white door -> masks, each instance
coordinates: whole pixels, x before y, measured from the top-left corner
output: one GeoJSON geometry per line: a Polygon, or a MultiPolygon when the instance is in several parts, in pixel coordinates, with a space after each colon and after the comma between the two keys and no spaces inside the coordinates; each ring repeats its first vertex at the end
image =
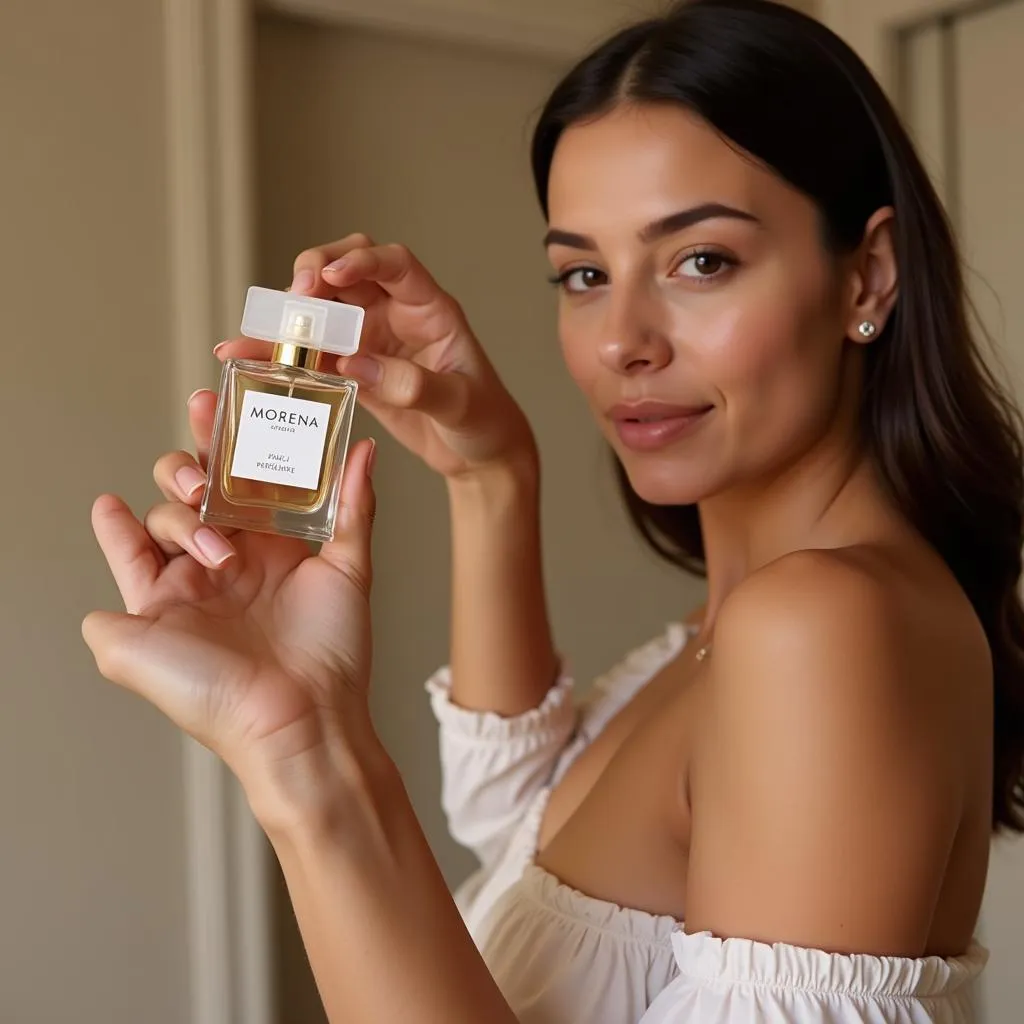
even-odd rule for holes
{"type": "MultiPolygon", "coordinates": [[[[1024,176],[1024,0],[979,0],[954,4],[932,0],[837,0],[825,4],[824,19],[862,54],[896,100],[939,187],[963,244],[972,298],[1004,364],[1003,375],[1024,405],[1024,176]]],[[[1024,939],[1024,839],[996,840],[981,925],[981,940],[992,949],[992,957],[981,986],[980,1005],[984,1021],[995,1024],[1023,1019],[1024,977],[1019,958],[1024,939]]]]}

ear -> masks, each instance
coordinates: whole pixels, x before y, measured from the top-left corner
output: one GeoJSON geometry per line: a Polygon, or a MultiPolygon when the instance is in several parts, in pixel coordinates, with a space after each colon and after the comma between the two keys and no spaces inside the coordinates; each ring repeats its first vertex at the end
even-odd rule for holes
{"type": "Polygon", "coordinates": [[[884,207],[875,212],[867,223],[862,243],[853,258],[850,282],[850,307],[847,337],[858,343],[867,343],[881,335],[898,297],[898,271],[893,234],[895,215],[893,207],[884,207]],[[874,332],[862,330],[864,324],[873,325],[874,332]]]}

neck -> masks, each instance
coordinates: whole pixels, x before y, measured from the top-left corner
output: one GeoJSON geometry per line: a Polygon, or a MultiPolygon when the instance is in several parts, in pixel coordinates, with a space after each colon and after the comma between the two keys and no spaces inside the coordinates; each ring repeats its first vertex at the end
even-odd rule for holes
{"type": "Polygon", "coordinates": [[[867,542],[891,532],[893,525],[903,521],[886,497],[871,458],[858,446],[830,437],[762,482],[721,493],[699,504],[707,571],[708,594],[703,633],[707,636],[726,597],[750,574],[791,552],[808,548],[829,549],[867,542]]]}

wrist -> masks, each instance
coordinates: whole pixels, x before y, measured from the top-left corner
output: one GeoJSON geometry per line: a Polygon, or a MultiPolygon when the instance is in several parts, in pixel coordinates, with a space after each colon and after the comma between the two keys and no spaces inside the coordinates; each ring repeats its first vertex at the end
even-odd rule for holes
{"type": "Polygon", "coordinates": [[[370,831],[390,796],[402,783],[396,766],[373,730],[355,737],[346,737],[336,734],[298,756],[262,765],[259,770],[240,775],[249,804],[255,818],[274,846],[302,847],[340,837],[356,840],[363,831],[370,831]]]}
{"type": "Polygon", "coordinates": [[[525,453],[519,457],[480,467],[454,477],[448,478],[446,482],[451,506],[453,510],[487,509],[514,506],[534,505],[538,502],[540,487],[540,464],[536,451],[525,453]]]}

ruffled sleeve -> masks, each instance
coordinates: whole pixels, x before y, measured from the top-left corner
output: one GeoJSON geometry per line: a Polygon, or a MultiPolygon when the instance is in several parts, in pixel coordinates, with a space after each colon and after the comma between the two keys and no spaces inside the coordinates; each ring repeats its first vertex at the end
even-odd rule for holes
{"type": "Polygon", "coordinates": [[[678,930],[671,938],[679,974],[652,1003],[639,1024],[775,1024],[966,1024],[976,1019],[972,1003],[974,983],[984,966],[988,953],[976,944],[961,958],[928,957],[917,959],[833,954],[781,944],[768,945],[743,939],[717,939],[706,933],[688,935],[678,930]]]}
{"type": "Polygon", "coordinates": [[[450,670],[445,666],[427,681],[426,686],[433,712],[438,720],[442,777],[442,805],[452,838],[476,854],[485,867],[501,854],[527,809],[551,778],[556,762],[574,732],[576,717],[572,679],[564,669],[539,706],[515,717],[504,718],[492,712],[474,712],[459,707],[450,701],[450,670]]]}

